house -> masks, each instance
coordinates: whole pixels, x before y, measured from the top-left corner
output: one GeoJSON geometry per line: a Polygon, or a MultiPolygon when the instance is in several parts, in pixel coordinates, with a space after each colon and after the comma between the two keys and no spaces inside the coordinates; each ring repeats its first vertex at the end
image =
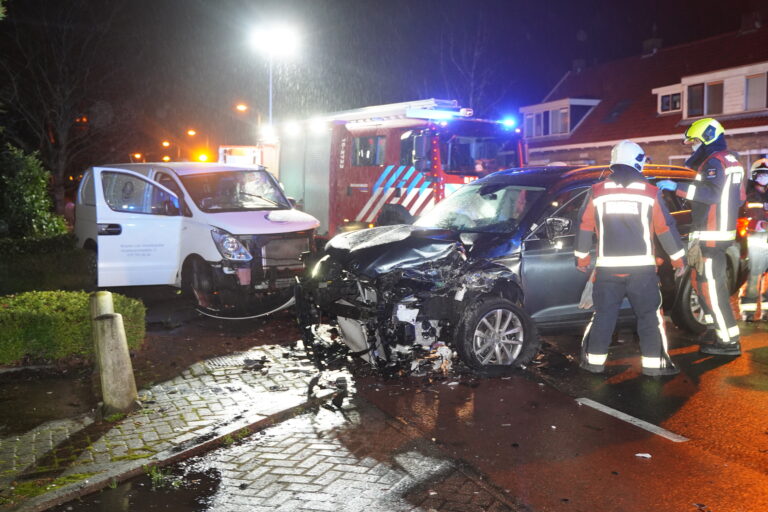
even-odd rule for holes
{"type": "Polygon", "coordinates": [[[683,132],[692,122],[703,117],[714,117],[724,125],[730,149],[738,151],[745,166],[768,152],[768,27],[735,32],[663,49],[652,46],[642,55],[606,63],[582,70],[568,72],[541,103],[521,108],[524,133],[528,148],[529,162],[534,165],[561,162],[572,164],[608,163],[612,145],[623,139],[630,139],[642,145],[653,163],[683,164],[691,150],[681,145],[683,132]]]}

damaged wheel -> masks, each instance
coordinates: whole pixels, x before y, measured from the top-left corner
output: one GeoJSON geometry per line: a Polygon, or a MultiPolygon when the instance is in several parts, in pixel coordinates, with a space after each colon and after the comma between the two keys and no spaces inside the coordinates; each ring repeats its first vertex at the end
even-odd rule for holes
{"type": "Polygon", "coordinates": [[[468,308],[465,312],[461,328],[458,333],[456,347],[459,356],[465,364],[474,370],[486,374],[492,374],[519,367],[530,362],[536,354],[540,345],[540,340],[535,326],[529,315],[511,301],[498,297],[491,297],[479,301],[468,308]]]}

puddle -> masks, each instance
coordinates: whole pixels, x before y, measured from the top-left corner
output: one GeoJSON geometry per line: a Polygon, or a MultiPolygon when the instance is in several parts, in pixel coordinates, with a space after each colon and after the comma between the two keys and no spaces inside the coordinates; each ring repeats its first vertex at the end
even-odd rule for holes
{"type": "Polygon", "coordinates": [[[95,408],[98,401],[91,390],[91,370],[70,371],[65,374],[49,370],[22,370],[0,374],[0,437],[24,433],[47,421],[78,416],[95,408]]]}
{"type": "Polygon", "coordinates": [[[125,512],[132,511],[201,512],[209,510],[210,501],[217,491],[220,483],[220,474],[215,468],[204,471],[186,471],[182,464],[168,469],[155,470],[152,476],[146,474],[126,481],[113,488],[108,488],[100,492],[86,496],[81,499],[66,503],[50,510],[54,512],[125,512]]]}

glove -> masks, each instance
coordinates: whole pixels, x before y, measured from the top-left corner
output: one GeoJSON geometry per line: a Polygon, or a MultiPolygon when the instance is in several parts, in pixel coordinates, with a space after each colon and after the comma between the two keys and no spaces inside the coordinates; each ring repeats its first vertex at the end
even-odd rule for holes
{"type": "Polygon", "coordinates": [[[663,190],[676,191],[678,184],[670,180],[661,180],[656,183],[657,188],[663,190]]]}
{"type": "Polygon", "coordinates": [[[684,264],[674,268],[674,275],[675,279],[680,278],[684,275],[686,266],[684,264]]]}
{"type": "MultiPolygon", "coordinates": [[[[595,277],[595,270],[593,270],[585,285],[578,307],[580,309],[592,309],[594,305],[593,300],[593,281],[595,277]]],[[[588,270],[584,266],[584,271],[588,270]]],[[[580,270],[583,267],[579,267],[580,270]]]]}
{"type": "Polygon", "coordinates": [[[704,259],[702,256],[700,245],[698,240],[694,240],[691,244],[687,252],[686,257],[688,264],[691,268],[695,269],[698,275],[702,275],[704,272],[704,259]]]}

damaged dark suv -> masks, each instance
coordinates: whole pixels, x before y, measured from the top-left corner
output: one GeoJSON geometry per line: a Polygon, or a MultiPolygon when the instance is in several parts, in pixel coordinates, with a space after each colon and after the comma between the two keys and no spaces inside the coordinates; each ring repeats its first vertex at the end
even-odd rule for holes
{"type": "MultiPolygon", "coordinates": [[[[440,341],[454,349],[466,365],[479,372],[526,365],[536,354],[540,343],[538,331],[580,331],[593,313],[578,307],[587,277],[575,267],[573,252],[579,213],[590,186],[609,174],[607,167],[580,167],[556,166],[501,171],[464,186],[410,225],[392,225],[341,234],[330,240],[296,290],[298,318],[310,340],[313,325],[328,321],[336,323],[343,342],[355,353],[378,367],[401,366],[440,341]]],[[[703,315],[687,275],[676,281],[668,259],[659,266],[664,308],[679,327],[694,332],[703,330],[703,315]]],[[[684,240],[690,230],[690,210],[686,201],[666,192],[664,197],[684,240]]],[[[684,167],[648,165],[644,172],[649,179],[692,180],[696,173],[684,167]]],[[[746,276],[741,240],[727,252],[732,288],[740,287],[746,276]]],[[[629,304],[625,299],[620,319],[630,323],[633,318],[629,304]]]]}

